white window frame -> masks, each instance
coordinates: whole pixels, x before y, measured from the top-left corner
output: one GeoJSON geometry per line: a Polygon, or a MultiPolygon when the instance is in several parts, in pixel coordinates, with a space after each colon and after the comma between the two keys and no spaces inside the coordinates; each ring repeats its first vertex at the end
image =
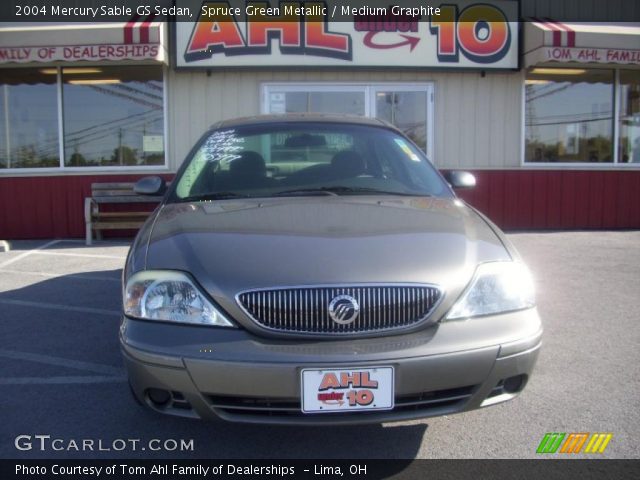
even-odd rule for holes
{"type": "MultiPolygon", "coordinates": [[[[613,95],[613,122],[612,136],[613,162],[592,163],[588,162],[526,162],[526,83],[527,71],[523,71],[521,109],[521,153],[520,166],[527,169],[562,170],[608,170],[629,169],[636,170],[640,169],[640,164],[628,163],[623,163],[619,162],[619,137],[620,91],[620,72],[621,68],[615,68],[611,66],[607,68],[602,67],[599,69],[610,70],[614,70],[613,95]]],[[[586,67],[585,68],[595,69],[598,67],[586,67]]],[[[561,66],[554,66],[557,68],[564,68],[561,66]]]]}
{"type": "Polygon", "coordinates": [[[434,143],[434,82],[373,82],[369,83],[353,82],[269,82],[261,84],[261,114],[270,114],[270,93],[305,92],[362,92],[364,96],[365,117],[375,118],[376,112],[376,93],[380,91],[413,92],[426,92],[427,150],[426,154],[430,161],[434,163],[433,154],[435,150],[434,143]]]}
{"type": "Polygon", "coordinates": [[[58,174],[71,173],[75,174],[85,172],[93,174],[100,173],[107,173],[111,174],[115,173],[146,172],[169,172],[168,153],[168,99],[167,95],[168,89],[168,82],[167,67],[162,65],[163,101],[163,129],[164,163],[160,165],[118,166],[103,166],[73,167],[65,166],[64,157],[64,129],[62,68],[73,68],[75,65],[65,65],[55,67],[57,70],[57,82],[56,86],[57,96],[57,109],[59,152],[59,166],[55,167],[29,168],[18,168],[14,167],[6,168],[0,168],[0,176],[16,176],[16,174],[22,174],[19,176],[27,176],[40,173],[45,174],[57,173],[58,174]]]}

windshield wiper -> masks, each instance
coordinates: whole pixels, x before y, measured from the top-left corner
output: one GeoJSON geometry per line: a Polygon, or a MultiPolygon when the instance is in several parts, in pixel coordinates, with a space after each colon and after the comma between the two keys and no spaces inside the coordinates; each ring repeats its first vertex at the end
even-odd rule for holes
{"type": "Polygon", "coordinates": [[[213,192],[195,195],[185,197],[180,199],[181,202],[193,202],[197,201],[218,200],[230,199],[241,198],[251,198],[251,195],[241,194],[236,192],[226,191],[221,192],[213,192]]]}
{"type": "Polygon", "coordinates": [[[326,187],[290,190],[276,193],[272,196],[304,195],[319,195],[317,194],[330,195],[359,194],[383,195],[416,196],[427,197],[432,195],[421,193],[412,193],[406,192],[390,191],[366,187],[331,186],[326,187]]]}
{"type": "Polygon", "coordinates": [[[339,194],[332,191],[332,189],[325,187],[320,188],[306,188],[287,190],[278,192],[273,194],[272,196],[315,196],[319,195],[330,196],[336,196],[339,194]]]}
{"type": "Polygon", "coordinates": [[[426,194],[414,193],[391,191],[367,187],[357,187],[337,186],[332,187],[328,187],[333,191],[339,194],[350,194],[354,193],[357,194],[359,193],[377,195],[375,194],[386,195],[413,196],[430,196],[426,194]]]}

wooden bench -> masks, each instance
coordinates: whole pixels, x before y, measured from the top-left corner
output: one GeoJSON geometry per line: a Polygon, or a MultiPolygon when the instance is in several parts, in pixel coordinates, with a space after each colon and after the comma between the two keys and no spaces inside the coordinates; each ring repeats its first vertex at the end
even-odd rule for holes
{"type": "Polygon", "coordinates": [[[92,245],[92,231],[96,230],[96,239],[101,240],[101,230],[114,229],[139,229],[151,212],[137,210],[113,212],[100,212],[100,205],[111,204],[139,204],[146,203],[157,204],[162,200],[162,196],[137,195],[133,189],[135,183],[122,182],[120,183],[92,183],[91,188],[91,198],[85,198],[84,206],[86,241],[86,245],[92,245]]]}

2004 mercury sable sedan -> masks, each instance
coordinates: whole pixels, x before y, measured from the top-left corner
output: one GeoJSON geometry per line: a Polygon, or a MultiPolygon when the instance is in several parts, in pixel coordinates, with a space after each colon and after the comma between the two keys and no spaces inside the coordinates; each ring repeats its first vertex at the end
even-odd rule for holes
{"type": "Polygon", "coordinates": [[[166,414],[247,422],[317,424],[385,422],[456,413],[511,400],[524,388],[535,364],[542,336],[530,275],[511,244],[493,223],[457,198],[452,188],[473,186],[475,179],[466,172],[451,172],[443,178],[414,143],[390,125],[377,120],[312,115],[253,117],[219,123],[206,133],[190,153],[168,189],[160,177],[147,177],[135,184],[137,193],[166,196],[138,234],[129,252],[123,276],[124,315],[120,331],[121,346],[134,396],[152,409],[166,414]]]}

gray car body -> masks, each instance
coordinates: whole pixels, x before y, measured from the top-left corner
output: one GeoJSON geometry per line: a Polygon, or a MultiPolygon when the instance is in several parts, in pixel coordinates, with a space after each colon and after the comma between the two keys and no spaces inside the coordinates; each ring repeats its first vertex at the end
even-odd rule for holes
{"type": "MultiPolygon", "coordinates": [[[[534,366],[541,342],[542,327],[535,308],[461,321],[441,321],[471,281],[478,264],[486,262],[520,260],[516,251],[496,225],[452,194],[449,199],[387,196],[331,196],[248,199],[184,203],[162,203],[144,225],[130,249],[123,275],[123,282],[141,270],[177,270],[189,273],[206,293],[241,328],[231,329],[180,325],[123,318],[120,340],[134,394],[151,408],[171,414],[252,422],[318,424],[392,421],[465,411],[511,399],[521,391],[534,366]],[[265,288],[354,284],[436,284],[444,293],[437,307],[424,322],[392,334],[343,338],[290,335],[269,331],[252,320],[235,299],[241,291],[265,288]],[[210,399],[214,396],[297,399],[300,395],[300,369],[309,367],[394,365],[396,372],[396,394],[407,395],[471,386],[470,395],[461,402],[412,411],[367,413],[275,416],[217,408],[210,399]],[[148,399],[149,387],[176,391],[186,398],[190,409],[160,408],[148,399]],[[525,381],[517,391],[492,393],[505,378],[522,375],[525,381]]],[[[273,121],[261,118],[241,122],[273,121]]],[[[317,116],[299,118],[317,121],[317,116]]]]}

